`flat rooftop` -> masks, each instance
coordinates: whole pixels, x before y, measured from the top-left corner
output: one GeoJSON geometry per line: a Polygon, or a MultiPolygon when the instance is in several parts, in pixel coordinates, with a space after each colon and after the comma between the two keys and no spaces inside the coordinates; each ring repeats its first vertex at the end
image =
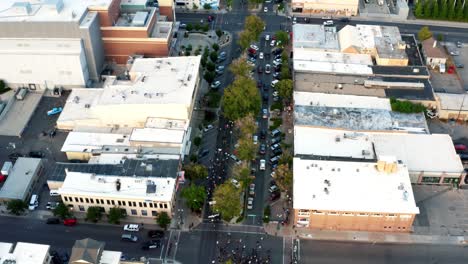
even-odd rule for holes
{"type": "Polygon", "coordinates": [[[172,153],[168,151],[166,153],[165,149],[157,148],[145,148],[131,147],[128,153],[111,153],[103,152],[98,155],[94,155],[89,158],[88,164],[96,164],[100,165],[104,164],[109,165],[117,165],[122,164],[125,160],[129,159],[152,160],[157,160],[155,159],[164,160],[180,160],[180,152],[172,153]],[[150,153],[148,149],[150,149],[155,153],[150,153]]]}
{"type": "Polygon", "coordinates": [[[433,89],[431,84],[428,79],[424,78],[403,77],[382,77],[378,75],[371,76],[355,75],[348,73],[342,75],[322,73],[317,73],[295,72],[294,85],[296,91],[322,93],[343,94],[369,96],[386,97],[394,97],[398,99],[417,100],[435,100],[433,89]],[[375,85],[370,87],[366,87],[365,82],[372,81],[379,85],[375,85]]]}
{"type": "Polygon", "coordinates": [[[322,73],[345,74],[370,75],[372,75],[372,69],[370,65],[356,64],[352,64],[336,62],[312,61],[294,60],[293,63],[295,71],[300,72],[322,73]]]}
{"type": "Polygon", "coordinates": [[[145,142],[156,142],[174,144],[182,144],[185,134],[185,130],[166,129],[154,128],[135,128],[130,136],[130,141],[145,142]]]}
{"type": "Polygon", "coordinates": [[[183,104],[190,105],[195,87],[198,81],[198,76],[200,64],[201,56],[189,56],[185,57],[149,58],[139,58],[134,61],[129,72],[132,79],[128,81],[114,80],[111,85],[109,82],[104,89],[99,100],[99,105],[128,104],[152,104],[156,103],[163,104],[183,104]]]}
{"type": "Polygon", "coordinates": [[[76,163],[63,163],[59,162],[47,169],[47,176],[49,181],[64,181],[66,174],[66,169],[70,172],[77,172],[92,173],[101,175],[124,176],[131,177],[135,176],[144,177],[163,177],[161,178],[171,177],[176,178],[179,166],[179,160],[170,159],[166,160],[150,159],[146,160],[140,159],[126,159],[123,163],[117,164],[98,164],[76,163]]]}
{"type": "Polygon", "coordinates": [[[98,195],[104,197],[116,197],[126,199],[132,199],[145,197],[147,199],[152,199],[160,201],[171,201],[175,190],[175,179],[171,177],[157,178],[159,177],[126,177],[105,175],[101,175],[92,173],[72,172],[69,171],[66,175],[62,187],[57,190],[61,193],[79,195],[98,195]],[[121,185],[120,190],[115,189],[118,181],[121,185]]]}
{"type": "Polygon", "coordinates": [[[407,77],[416,78],[429,79],[430,75],[427,67],[425,66],[383,66],[375,65],[371,67],[375,76],[398,77],[407,77]]]}
{"type": "Polygon", "coordinates": [[[359,54],[345,53],[329,51],[312,50],[304,49],[297,49],[294,54],[294,61],[311,61],[324,62],[335,63],[365,65],[373,65],[372,57],[368,54],[359,54]]]}
{"type": "Polygon", "coordinates": [[[106,133],[78,132],[73,131],[68,134],[66,139],[62,147],[61,152],[87,152],[89,153],[97,149],[102,149],[103,146],[130,146],[129,135],[124,134],[106,133]]]}
{"type": "Polygon", "coordinates": [[[440,103],[440,106],[441,110],[445,110],[460,111],[460,110],[467,111],[468,109],[468,100],[465,100],[465,94],[458,94],[440,93],[436,93],[436,97],[437,97],[440,103]]]}
{"type": "Polygon", "coordinates": [[[419,210],[415,202],[413,192],[406,165],[398,164],[395,172],[386,172],[377,170],[376,163],[306,160],[298,158],[294,158],[293,167],[294,178],[293,187],[294,192],[293,199],[293,207],[297,209],[324,210],[328,211],[349,212],[397,213],[410,214],[419,214],[419,210]]]}
{"type": "Polygon", "coordinates": [[[70,22],[74,21],[79,22],[83,16],[87,11],[88,6],[92,6],[96,9],[107,9],[112,1],[113,0],[41,0],[2,0],[0,3],[0,22],[9,22],[13,21],[20,22],[43,22],[47,21],[62,22],[70,22]]]}
{"type": "Polygon", "coordinates": [[[2,38],[0,44],[0,54],[15,54],[19,53],[24,54],[55,54],[64,55],[69,54],[71,55],[76,54],[80,54],[83,50],[82,45],[80,39],[44,39],[46,38],[36,39],[12,38],[2,38]]]}
{"type": "Polygon", "coordinates": [[[318,93],[300,92],[296,91],[293,95],[295,105],[335,107],[348,108],[346,107],[355,108],[378,109],[391,110],[391,105],[389,99],[376,97],[366,96],[347,95],[335,94],[318,93]]]}
{"type": "Polygon", "coordinates": [[[293,27],[293,48],[295,53],[297,49],[313,49],[320,50],[339,51],[340,48],[338,39],[338,35],[335,27],[327,27],[322,25],[304,24],[294,24],[293,27]]]}
{"type": "Polygon", "coordinates": [[[0,260],[4,264],[8,264],[7,260],[15,260],[17,264],[33,264],[44,263],[48,257],[50,246],[48,245],[31,243],[19,242],[14,246],[13,252],[7,252],[6,250],[8,247],[13,248],[13,244],[7,243],[1,243],[5,245],[1,251],[0,249],[0,260]]]}
{"type": "Polygon", "coordinates": [[[428,129],[425,117],[423,113],[413,114],[406,114],[380,109],[350,108],[345,108],[318,106],[309,106],[299,105],[294,108],[295,125],[300,126],[319,127],[333,129],[337,129],[361,131],[401,131],[417,133],[428,133],[428,129]]]}
{"type": "Polygon", "coordinates": [[[13,167],[3,186],[0,190],[0,198],[7,199],[18,199],[23,200],[25,199],[34,180],[37,176],[41,163],[41,159],[33,158],[19,157],[13,167]]]}
{"type": "Polygon", "coordinates": [[[381,156],[392,156],[403,163],[407,165],[409,171],[414,172],[414,171],[460,173],[463,171],[463,166],[454,148],[452,139],[449,135],[443,134],[420,134],[398,133],[366,132],[357,132],[346,130],[340,130],[313,128],[296,126],[294,129],[295,137],[295,141],[294,150],[296,155],[305,155],[315,159],[340,160],[374,160],[381,156]]]}

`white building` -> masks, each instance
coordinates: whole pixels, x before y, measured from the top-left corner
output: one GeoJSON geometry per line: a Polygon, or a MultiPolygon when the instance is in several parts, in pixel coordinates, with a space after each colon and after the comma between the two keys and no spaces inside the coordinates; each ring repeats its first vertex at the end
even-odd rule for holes
{"type": "Polygon", "coordinates": [[[296,13],[309,14],[321,14],[337,16],[355,16],[358,12],[359,0],[292,0],[291,5],[292,11],[296,13]]]}
{"type": "Polygon", "coordinates": [[[128,216],[153,217],[157,216],[159,212],[166,212],[171,215],[174,204],[176,189],[176,179],[163,175],[160,177],[132,177],[120,176],[98,175],[93,173],[67,172],[64,182],[58,189],[63,202],[75,211],[84,212],[91,206],[102,207],[107,214],[110,208],[117,207],[125,211],[128,216]]]}
{"type": "Polygon", "coordinates": [[[57,86],[66,87],[85,87],[89,79],[89,74],[84,47],[80,39],[20,39],[0,39],[0,60],[8,62],[8,67],[0,67],[0,76],[4,77],[12,88],[21,87],[28,87],[31,89],[39,89],[52,88],[57,86]]]}
{"type": "Polygon", "coordinates": [[[20,264],[47,264],[51,263],[52,258],[49,253],[50,249],[49,245],[31,243],[19,242],[15,244],[11,243],[0,242],[0,263],[5,264],[11,263],[20,264]]]}
{"type": "Polygon", "coordinates": [[[193,9],[204,9],[204,5],[206,4],[210,5],[210,9],[215,10],[219,8],[219,0],[175,0],[175,3],[176,7],[182,8],[193,9]]]}

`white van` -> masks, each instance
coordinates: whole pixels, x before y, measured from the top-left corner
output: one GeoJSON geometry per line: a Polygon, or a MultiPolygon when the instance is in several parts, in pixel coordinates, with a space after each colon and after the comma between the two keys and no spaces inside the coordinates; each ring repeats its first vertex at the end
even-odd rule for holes
{"type": "Polygon", "coordinates": [[[3,165],[1,170],[1,174],[5,176],[8,176],[13,166],[12,162],[8,161],[6,161],[3,165]]]}
{"type": "Polygon", "coordinates": [[[34,210],[38,207],[39,203],[39,196],[37,194],[33,194],[31,197],[29,204],[28,209],[32,211],[34,210]]]}
{"type": "Polygon", "coordinates": [[[273,80],[271,83],[271,87],[274,88],[275,86],[279,81],[280,80],[273,80]]]}
{"type": "Polygon", "coordinates": [[[58,190],[50,190],[50,195],[51,197],[56,196],[60,196],[60,193],[59,195],[58,190]]]}
{"type": "Polygon", "coordinates": [[[137,224],[125,224],[123,230],[125,231],[138,232],[139,230],[139,225],[137,224]]]}

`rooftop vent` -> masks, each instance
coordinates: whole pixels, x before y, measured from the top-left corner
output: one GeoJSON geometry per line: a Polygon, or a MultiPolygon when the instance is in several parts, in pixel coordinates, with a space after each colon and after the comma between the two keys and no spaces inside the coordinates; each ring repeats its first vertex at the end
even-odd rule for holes
{"type": "Polygon", "coordinates": [[[119,191],[120,191],[121,187],[121,184],[120,179],[117,179],[116,182],[116,190],[119,191]]]}
{"type": "Polygon", "coordinates": [[[325,193],[328,194],[329,194],[329,189],[325,187],[324,190],[325,193]]]}
{"type": "Polygon", "coordinates": [[[146,193],[148,194],[152,193],[156,193],[156,185],[153,181],[149,180],[147,182],[146,189],[146,193]]]}

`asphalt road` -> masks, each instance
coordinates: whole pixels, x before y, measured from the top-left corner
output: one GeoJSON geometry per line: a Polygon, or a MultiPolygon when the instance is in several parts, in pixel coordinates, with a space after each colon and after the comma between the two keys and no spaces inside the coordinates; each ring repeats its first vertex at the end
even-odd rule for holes
{"type": "Polygon", "coordinates": [[[417,245],[395,244],[382,244],[360,243],[338,242],[330,242],[306,240],[300,240],[300,264],[325,264],[332,263],[363,264],[367,263],[372,264],[389,264],[393,263],[398,264],[403,263],[420,264],[457,264],[466,263],[468,256],[468,248],[459,246],[417,245]]]}

